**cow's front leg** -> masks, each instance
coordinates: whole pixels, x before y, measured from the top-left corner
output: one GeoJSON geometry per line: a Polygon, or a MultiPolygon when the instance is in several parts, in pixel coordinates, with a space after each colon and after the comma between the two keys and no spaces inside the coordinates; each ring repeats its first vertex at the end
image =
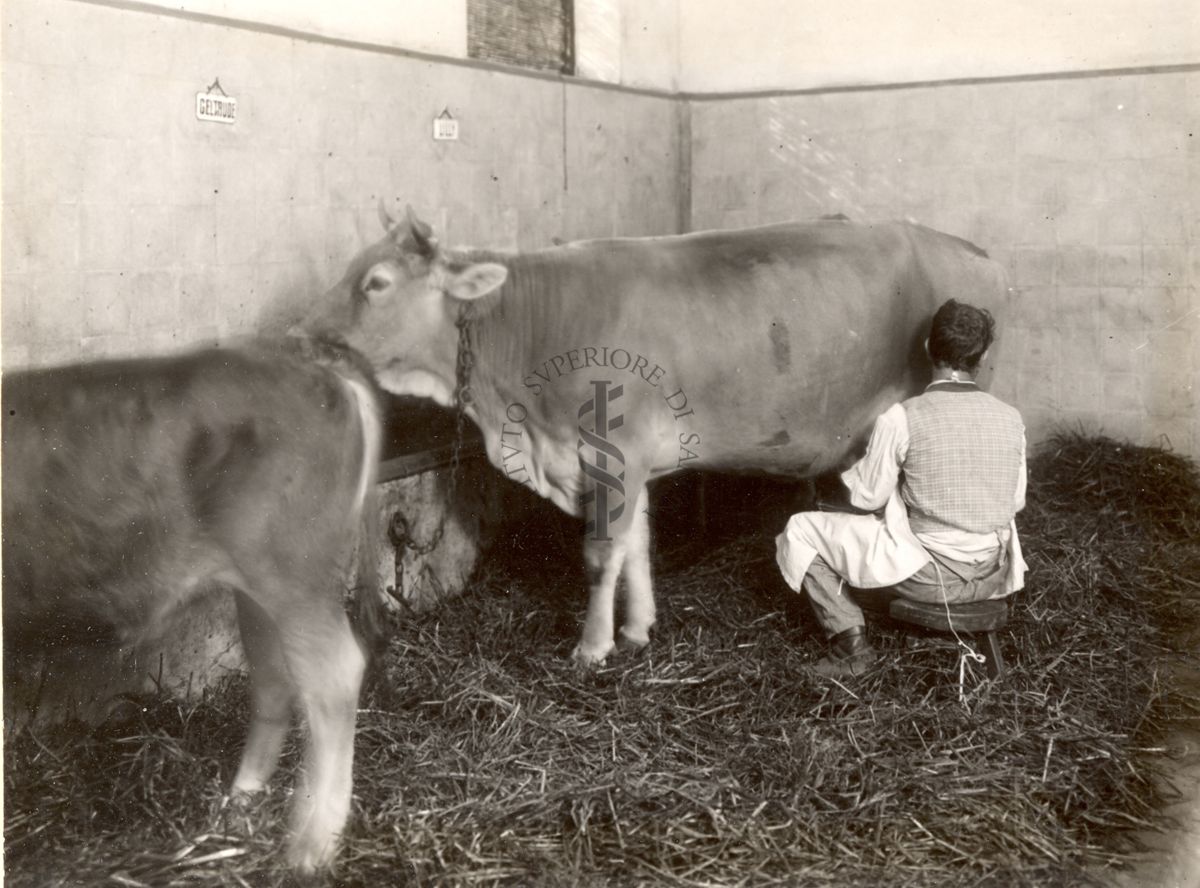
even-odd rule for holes
{"type": "Polygon", "coordinates": [[[649,644],[649,633],[656,620],[656,612],[650,566],[650,539],[648,489],[643,486],[638,497],[627,539],[623,569],[625,610],[623,623],[617,641],[618,648],[625,650],[639,650],[649,644]]]}
{"type": "MultiPolygon", "coordinates": [[[[589,587],[589,599],[582,637],[572,656],[578,663],[591,664],[602,662],[614,648],[614,619],[616,586],[625,560],[633,528],[646,526],[638,520],[643,505],[648,466],[641,463],[647,448],[647,441],[635,433],[646,426],[638,420],[637,404],[627,411],[623,404],[624,386],[605,380],[593,380],[591,396],[580,406],[577,449],[581,481],[580,503],[585,520],[584,557],[589,587]]],[[[634,534],[635,546],[646,534],[634,534]]],[[[644,608],[639,607],[639,620],[645,620],[644,608]]]]}
{"type": "Polygon", "coordinates": [[[615,646],[614,639],[615,590],[625,557],[625,540],[613,538],[601,540],[587,535],[584,542],[584,557],[589,589],[588,605],[581,639],[573,651],[572,659],[584,666],[603,662],[615,646]]]}
{"type": "MultiPolygon", "coordinates": [[[[638,524],[644,486],[640,480],[618,488],[607,487],[602,483],[586,484],[583,502],[586,519],[584,542],[584,558],[589,589],[589,597],[582,637],[571,656],[575,661],[587,665],[602,663],[615,647],[614,632],[616,587],[631,544],[646,537],[633,532],[638,524]]],[[[637,621],[647,630],[645,607],[635,607],[637,621]]],[[[652,603],[649,622],[653,622],[652,603]]],[[[630,477],[626,473],[622,482],[630,477]]]]}

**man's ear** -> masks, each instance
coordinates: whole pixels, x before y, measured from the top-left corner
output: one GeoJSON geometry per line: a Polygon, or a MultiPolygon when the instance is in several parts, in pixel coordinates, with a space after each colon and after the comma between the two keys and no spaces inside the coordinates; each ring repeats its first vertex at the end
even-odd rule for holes
{"type": "Polygon", "coordinates": [[[929,339],[927,336],[924,342],[924,350],[927,358],[932,362],[932,358],[929,347],[929,339]]]}

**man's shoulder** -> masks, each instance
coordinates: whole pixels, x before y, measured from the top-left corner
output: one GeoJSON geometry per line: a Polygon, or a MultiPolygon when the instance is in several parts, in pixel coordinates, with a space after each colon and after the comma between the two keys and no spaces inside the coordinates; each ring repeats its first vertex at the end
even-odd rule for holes
{"type": "Polygon", "coordinates": [[[909,401],[905,401],[897,402],[893,404],[877,417],[876,422],[876,426],[893,426],[907,428],[908,421],[906,411],[906,405],[909,401]]]}
{"type": "Polygon", "coordinates": [[[980,392],[996,410],[1003,412],[1015,419],[1023,422],[1020,412],[1016,407],[1004,401],[988,392],[980,392]]]}
{"type": "Polygon", "coordinates": [[[957,390],[953,391],[941,390],[935,387],[906,399],[896,406],[908,413],[927,413],[937,415],[940,405],[973,404],[993,412],[1002,414],[1014,421],[1023,425],[1023,419],[1018,409],[990,393],[978,388],[969,391],[957,390]]]}

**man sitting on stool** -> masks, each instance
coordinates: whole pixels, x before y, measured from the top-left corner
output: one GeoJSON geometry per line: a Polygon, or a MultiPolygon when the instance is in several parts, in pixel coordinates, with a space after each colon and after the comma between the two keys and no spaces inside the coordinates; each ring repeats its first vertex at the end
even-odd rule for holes
{"type": "Polygon", "coordinates": [[[989,312],[950,299],[936,311],[925,347],[933,366],[933,379],[922,394],[892,406],[876,420],[865,455],[841,476],[856,514],[837,511],[804,512],[793,515],[777,540],[777,560],[787,584],[807,595],[830,642],[830,650],[813,668],[824,677],[847,677],[863,673],[878,656],[866,639],[864,614],[854,600],[900,596],[922,602],[962,603],[1003,597],[1023,587],[1024,566],[1013,516],[1024,507],[1026,476],[1024,427],[1019,411],[979,389],[974,379],[994,337],[994,321],[989,312]]]}

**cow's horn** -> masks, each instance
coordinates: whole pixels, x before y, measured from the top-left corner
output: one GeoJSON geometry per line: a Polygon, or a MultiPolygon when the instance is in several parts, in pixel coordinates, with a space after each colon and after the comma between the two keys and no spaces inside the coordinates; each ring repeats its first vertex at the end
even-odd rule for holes
{"type": "Polygon", "coordinates": [[[426,252],[430,251],[437,245],[432,236],[433,232],[431,226],[418,218],[411,205],[406,205],[407,218],[414,237],[421,249],[426,252]]]}
{"type": "Polygon", "coordinates": [[[380,196],[378,204],[378,209],[379,219],[385,231],[390,232],[396,223],[387,210],[384,200],[380,196]]]}

